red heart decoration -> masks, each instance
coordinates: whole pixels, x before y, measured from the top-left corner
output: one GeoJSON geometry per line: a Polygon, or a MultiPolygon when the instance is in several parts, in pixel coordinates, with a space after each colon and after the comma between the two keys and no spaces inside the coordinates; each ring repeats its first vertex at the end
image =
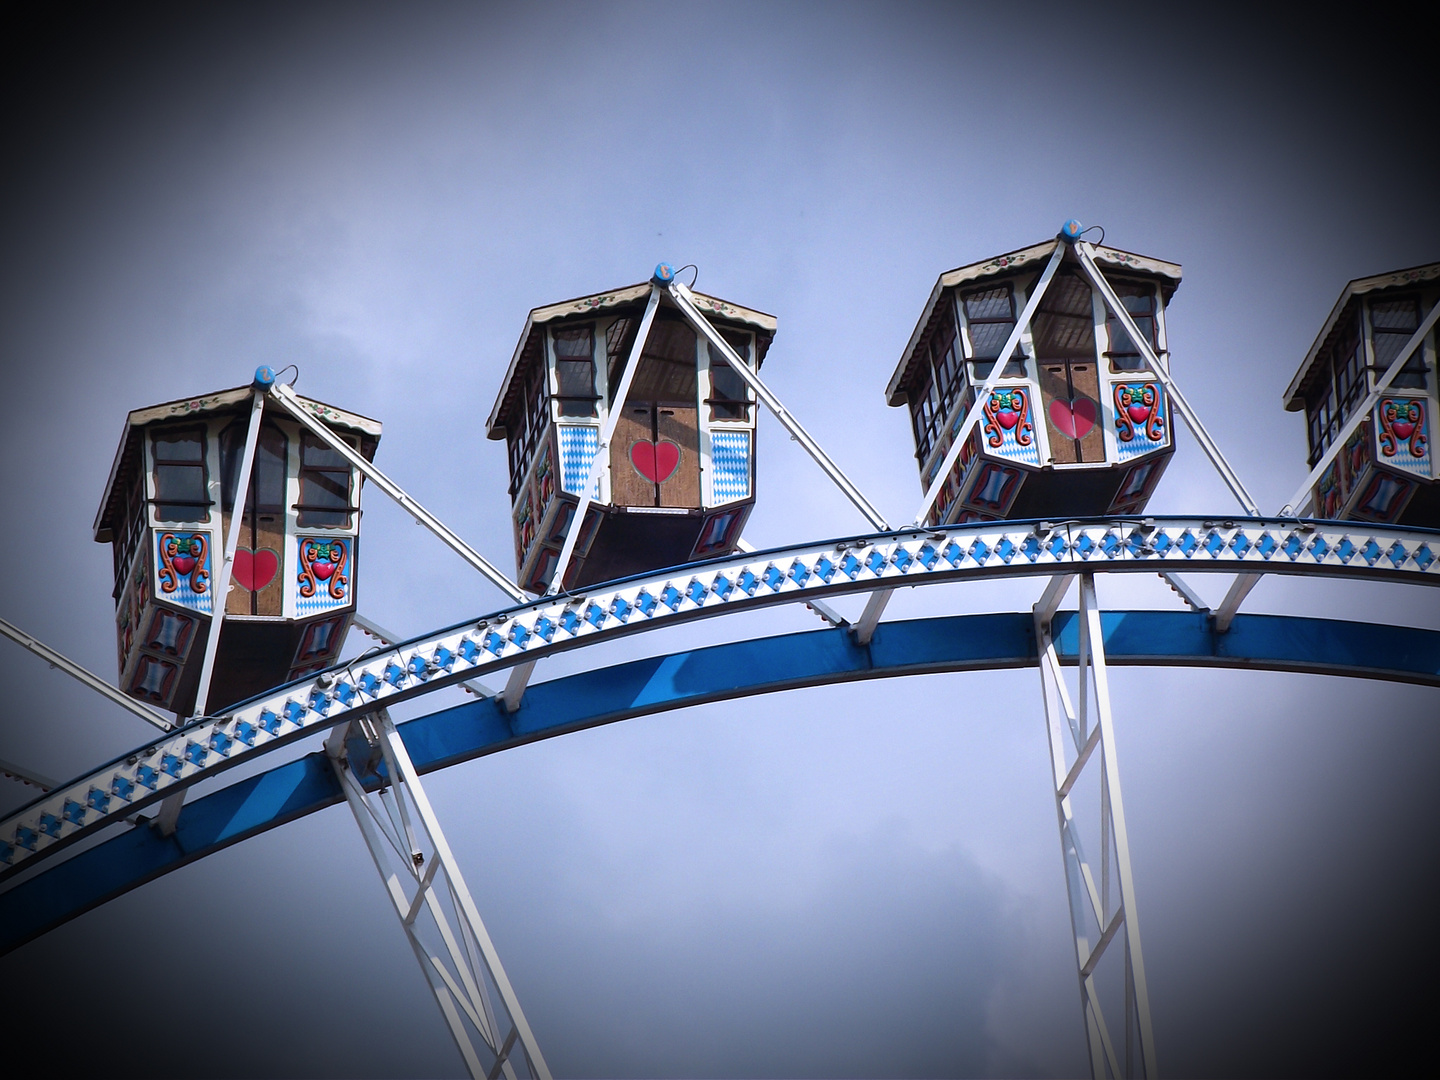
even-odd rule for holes
{"type": "Polygon", "coordinates": [[[1097,409],[1094,401],[1088,398],[1081,397],[1067,401],[1055,400],[1050,403],[1048,411],[1051,422],[1063,434],[1074,439],[1082,439],[1094,426],[1097,416],[1097,409]]]}
{"type": "Polygon", "coordinates": [[[195,566],[196,561],[194,557],[189,555],[181,555],[172,558],[172,564],[176,571],[182,576],[188,576],[195,566]]]}
{"type": "Polygon", "coordinates": [[[327,561],[316,561],[311,564],[311,570],[317,579],[324,581],[328,579],[333,573],[335,569],[335,564],[327,561]]]}
{"type": "Polygon", "coordinates": [[[1408,422],[1398,422],[1391,425],[1395,435],[1402,441],[1407,441],[1415,430],[1415,424],[1408,422]]]}
{"type": "Polygon", "coordinates": [[[995,415],[1000,425],[1007,430],[1013,429],[1018,420],[1018,414],[1011,410],[998,410],[995,415]]]}
{"type": "Polygon", "coordinates": [[[680,459],[680,449],[676,443],[665,440],[657,443],[648,441],[638,442],[630,448],[630,458],[634,467],[640,475],[653,483],[662,484],[677,470],[680,459]]]}
{"type": "Polygon", "coordinates": [[[276,553],[269,549],[261,549],[253,552],[247,549],[237,549],[232,567],[232,580],[248,591],[254,592],[262,589],[274,579],[278,571],[279,561],[276,553]]]}
{"type": "Polygon", "coordinates": [[[1131,404],[1126,410],[1131,421],[1138,425],[1148,419],[1150,411],[1148,407],[1142,404],[1131,404]]]}

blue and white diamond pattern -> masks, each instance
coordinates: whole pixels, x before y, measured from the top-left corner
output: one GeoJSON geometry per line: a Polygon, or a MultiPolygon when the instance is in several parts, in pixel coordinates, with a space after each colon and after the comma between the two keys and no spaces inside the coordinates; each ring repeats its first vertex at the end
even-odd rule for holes
{"type": "Polygon", "coordinates": [[[994,454],[1005,459],[1039,467],[1040,463],[1039,439],[1033,430],[1029,433],[1029,443],[1023,446],[1018,442],[1019,426],[1009,429],[1001,429],[1001,447],[992,448],[987,441],[982,444],[986,452],[994,454]]]}
{"type": "Polygon", "coordinates": [[[712,448],[711,457],[711,483],[713,503],[717,505],[736,500],[748,498],[750,494],[751,456],[751,437],[748,431],[714,431],[711,435],[712,448]]]}
{"type": "MultiPolygon", "coordinates": [[[[598,450],[599,440],[598,428],[588,425],[559,425],[558,430],[559,437],[562,487],[565,492],[579,496],[598,450]]],[[[599,498],[598,479],[592,497],[599,498]]]]}
{"type": "Polygon", "coordinates": [[[1364,574],[1388,580],[1440,584],[1440,536],[1400,529],[1329,528],[1330,523],[1295,521],[1147,519],[1065,523],[1042,531],[1022,524],[998,522],[878,535],[705,564],[679,577],[649,579],[577,598],[546,598],[355,661],[246,704],[227,717],[201,721],[51,792],[0,820],[0,868],[13,868],[91,830],[105,827],[134,810],[136,802],[160,800],[176,785],[189,783],[309,729],[321,730],[392,699],[397,700],[590,638],[794,597],[798,602],[837,589],[962,580],[1014,573],[1078,572],[1092,568],[1155,570],[1174,567],[1234,572],[1237,564],[1314,573],[1364,574]]]}

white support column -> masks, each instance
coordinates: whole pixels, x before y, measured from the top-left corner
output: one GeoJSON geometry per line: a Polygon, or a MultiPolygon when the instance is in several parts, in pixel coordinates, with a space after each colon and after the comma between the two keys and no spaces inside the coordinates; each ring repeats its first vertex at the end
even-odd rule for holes
{"type": "Polygon", "coordinates": [[[1156,1075],[1153,1035],[1114,735],[1100,612],[1091,573],[1080,576],[1078,691],[1073,698],[1060,664],[1052,633],[1053,617],[1071,578],[1057,575],[1034,609],[1041,689],[1051,756],[1055,800],[1076,956],[1077,977],[1093,1078],[1156,1075]],[[1125,1017],[1118,1046],[1104,1015],[1107,1008],[1125,1017]],[[1099,861],[1088,859],[1086,837],[1098,843],[1099,861]],[[1098,829],[1082,826],[1094,811],[1098,829]],[[1124,948],[1110,948],[1119,936],[1124,948]],[[1084,815],[1076,811],[1081,802],[1088,808],[1084,815]]]}
{"type": "Polygon", "coordinates": [[[1210,613],[1211,609],[1195,589],[1182,579],[1178,574],[1166,571],[1159,574],[1169,587],[1196,613],[1205,614],[1210,613]]]}
{"type": "Polygon", "coordinates": [[[334,771],[417,960],[471,1076],[493,1080],[503,1074],[509,1080],[552,1080],[548,1069],[404,745],[386,710],[382,709],[353,724],[337,727],[325,744],[334,771]],[[381,786],[371,794],[364,788],[378,779],[381,786]]]}
{"type": "Polygon", "coordinates": [[[498,697],[506,712],[512,713],[518,710],[530,678],[538,661],[533,660],[518,664],[511,669],[504,689],[498,697]]]}
{"type": "Polygon", "coordinates": [[[594,491],[609,452],[609,445],[613,437],[638,368],[645,344],[659,303],[661,288],[658,283],[652,282],[650,294],[618,387],[612,391],[607,413],[598,436],[598,446],[557,562],[546,595],[554,595],[563,589],[563,581],[593,498],[594,491]]]}
{"type": "Polygon", "coordinates": [[[523,604],[530,598],[502,572],[467,544],[387,476],[345,442],[307,410],[289,386],[276,382],[271,385],[270,394],[288,413],[334,450],[410,514],[420,524],[431,531],[468,563],[515,601],[523,604]]]}
{"type": "Polygon", "coordinates": [[[708,320],[700,312],[689,289],[677,280],[672,279],[669,285],[669,294],[682,314],[707,341],[724,356],[734,372],[740,376],[785,429],[807,452],[827,476],[856,507],[876,531],[887,532],[892,529],[877,508],[872,504],[786,408],[780,400],[761,379],[757,371],[752,370],[708,320]]]}

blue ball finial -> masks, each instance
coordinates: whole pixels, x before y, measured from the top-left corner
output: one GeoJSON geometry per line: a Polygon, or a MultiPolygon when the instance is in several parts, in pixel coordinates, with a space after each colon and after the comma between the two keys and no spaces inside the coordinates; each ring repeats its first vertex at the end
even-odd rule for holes
{"type": "Polygon", "coordinates": [[[1067,243],[1075,243],[1079,238],[1083,230],[1082,224],[1077,219],[1070,219],[1064,223],[1059,237],[1067,243]]]}
{"type": "Polygon", "coordinates": [[[655,268],[652,279],[656,283],[662,285],[667,285],[674,279],[675,273],[673,269],[669,264],[663,262],[658,264],[655,268]]]}
{"type": "Polygon", "coordinates": [[[256,369],[254,376],[254,386],[264,389],[268,389],[274,383],[276,375],[273,369],[268,366],[262,365],[256,369]]]}

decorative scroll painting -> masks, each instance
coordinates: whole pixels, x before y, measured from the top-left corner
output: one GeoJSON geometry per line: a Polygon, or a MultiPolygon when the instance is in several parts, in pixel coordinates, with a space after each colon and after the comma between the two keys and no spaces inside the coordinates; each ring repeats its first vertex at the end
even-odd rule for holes
{"type": "Polygon", "coordinates": [[[352,602],[351,581],[353,574],[353,538],[303,536],[297,538],[296,617],[302,619],[315,614],[347,606],[352,602]]]}
{"type": "Polygon", "coordinates": [[[182,532],[160,531],[157,536],[157,578],[155,594],[157,598],[207,615],[212,612],[212,564],[210,535],[203,532],[182,532]]]}
{"type": "Polygon", "coordinates": [[[992,391],[982,408],[984,418],[982,426],[983,448],[986,453],[1038,467],[1040,463],[1039,447],[1035,435],[1032,399],[1032,391],[1023,387],[1004,387],[992,391]]]}
{"type": "Polygon", "coordinates": [[[1431,456],[1429,422],[1429,401],[1424,398],[1384,397],[1376,405],[1375,424],[1377,443],[1376,461],[1382,465],[1429,479],[1431,471],[1431,456]]]}
{"type": "Polygon", "coordinates": [[[1130,383],[1115,383],[1113,390],[1116,442],[1119,460],[1123,462],[1140,455],[1168,446],[1171,442],[1163,389],[1158,382],[1130,383]]]}
{"type": "MultiPolygon", "coordinates": [[[[563,491],[575,495],[580,495],[599,447],[599,429],[589,425],[558,425],[562,483],[563,491]]],[[[599,498],[598,478],[592,497],[599,498]]]]}
{"type": "Polygon", "coordinates": [[[749,497],[751,493],[751,454],[750,433],[741,431],[713,431],[711,435],[711,484],[713,503],[720,504],[749,497]]]}

